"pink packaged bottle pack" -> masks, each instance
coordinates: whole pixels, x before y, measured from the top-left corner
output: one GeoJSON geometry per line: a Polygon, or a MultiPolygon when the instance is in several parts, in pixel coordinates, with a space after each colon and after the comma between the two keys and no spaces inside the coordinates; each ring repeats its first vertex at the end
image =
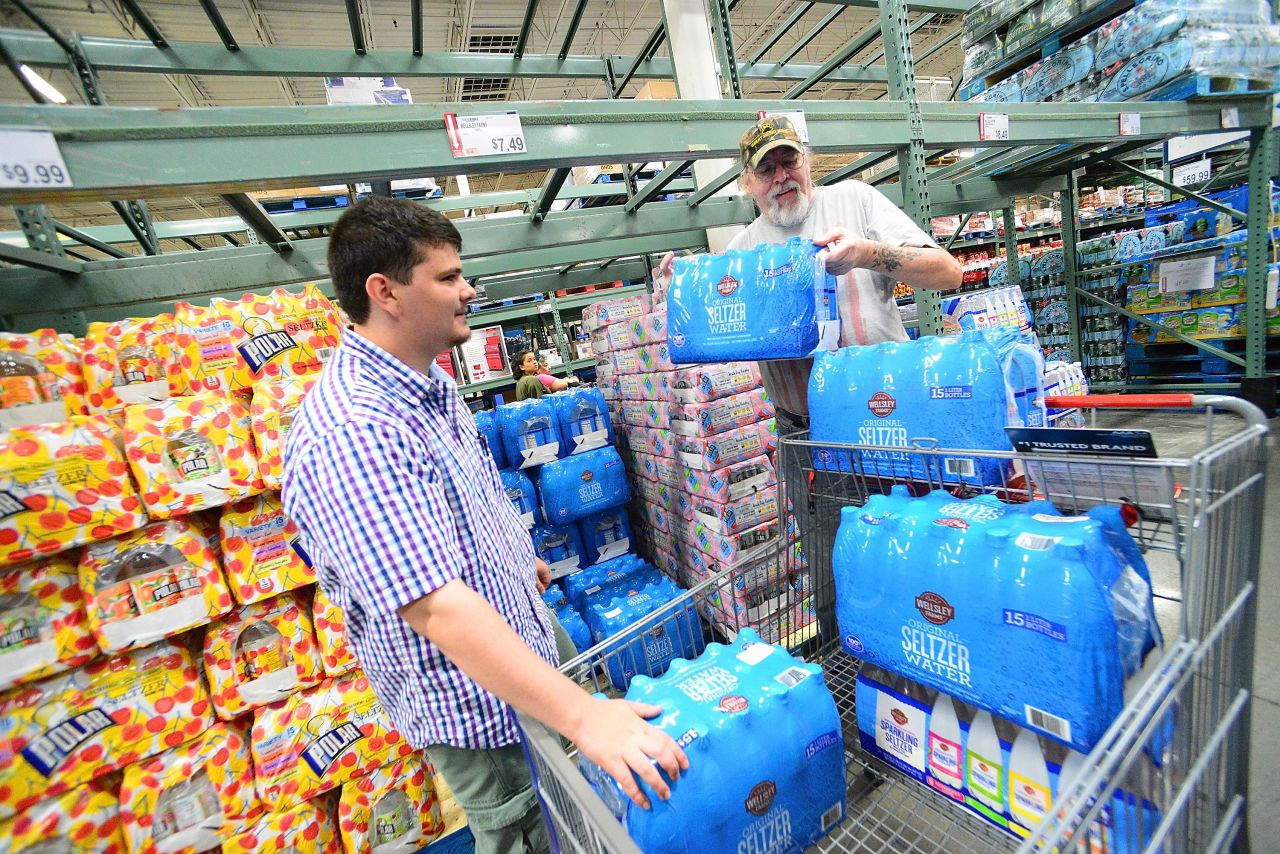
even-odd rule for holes
{"type": "Polygon", "coordinates": [[[639,451],[634,451],[632,457],[634,466],[633,471],[641,478],[663,483],[680,489],[685,481],[685,468],[672,458],[658,456],[639,451]]]}
{"type": "Polygon", "coordinates": [[[689,498],[680,504],[681,515],[688,521],[699,521],[713,531],[724,534],[737,533],[778,518],[778,499],[776,486],[770,486],[752,495],[727,503],[719,503],[703,498],[699,499],[689,498]]]}
{"type": "Polygon", "coordinates": [[[654,372],[668,372],[676,370],[676,366],[671,360],[669,349],[666,342],[656,342],[638,348],[637,353],[644,370],[654,372]]]}
{"type": "Polygon", "coordinates": [[[668,429],[670,425],[669,405],[657,401],[635,400],[623,400],[620,408],[626,423],[640,427],[668,429]]]}
{"type": "Polygon", "coordinates": [[[652,370],[644,364],[640,356],[640,347],[615,351],[610,354],[615,374],[622,375],[638,374],[652,370]]]}
{"type": "Polygon", "coordinates": [[[653,372],[636,375],[627,375],[618,377],[620,398],[634,400],[666,401],[673,398],[673,378],[676,372],[653,372]]]}
{"type": "Polygon", "coordinates": [[[640,514],[644,523],[652,530],[664,534],[670,534],[673,528],[671,515],[661,507],[642,500],[639,504],[640,514]]]}
{"type": "Polygon", "coordinates": [[[634,483],[635,489],[646,502],[656,505],[669,512],[678,511],[679,505],[678,497],[682,494],[674,487],[655,481],[648,480],[644,478],[637,478],[634,483]]]}
{"type": "Polygon", "coordinates": [[[667,316],[665,311],[656,311],[642,315],[625,324],[619,324],[617,328],[625,328],[627,335],[628,346],[633,347],[653,345],[667,340],[667,316]]]}
{"type": "Polygon", "coordinates": [[[775,409],[763,389],[755,389],[715,400],[697,403],[670,403],[665,407],[669,410],[668,426],[678,434],[688,436],[708,436],[775,417],[775,409]]]}
{"type": "Polygon", "coordinates": [[[776,548],[779,532],[778,521],[767,522],[734,534],[724,534],[713,530],[701,522],[680,520],[677,535],[682,536],[686,544],[726,565],[730,565],[763,557],[776,548]]]}
{"type": "Polygon", "coordinates": [[[678,436],[668,432],[675,441],[676,458],[689,468],[701,470],[713,470],[775,450],[777,443],[774,420],[770,419],[707,437],[678,436]]]}
{"type": "Polygon", "coordinates": [[[650,296],[645,293],[624,298],[608,300],[589,304],[584,309],[582,317],[583,326],[586,331],[591,332],[602,327],[624,322],[650,312],[651,308],[650,296]]]}
{"type": "Polygon", "coordinates": [[[628,425],[625,432],[630,441],[631,447],[642,452],[672,459],[676,458],[676,449],[675,436],[665,429],[640,427],[628,425]]]}
{"type": "Polygon", "coordinates": [[[699,470],[682,467],[682,479],[684,492],[696,498],[706,498],[714,502],[725,503],[740,499],[766,487],[776,485],[776,473],[774,465],[767,456],[763,454],[753,458],[714,470],[699,470]]]}
{"type": "Polygon", "coordinates": [[[684,403],[695,403],[713,400],[762,387],[762,380],[755,362],[732,362],[723,364],[690,366],[673,371],[672,396],[676,401],[684,403]]]}

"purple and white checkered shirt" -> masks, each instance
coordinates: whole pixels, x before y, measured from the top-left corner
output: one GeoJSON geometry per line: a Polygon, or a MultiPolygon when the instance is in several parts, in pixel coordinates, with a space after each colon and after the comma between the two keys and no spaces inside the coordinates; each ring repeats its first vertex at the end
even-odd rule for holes
{"type": "Polygon", "coordinates": [[[453,381],[434,364],[426,377],[350,330],[299,410],[288,436],[284,458],[283,499],[285,511],[297,524],[326,594],[344,611],[353,649],[395,727],[417,748],[440,742],[467,749],[495,748],[520,742],[511,708],[476,684],[398,615],[399,610],[457,577],[490,602],[535,652],[554,665],[558,659],[551,622],[537,589],[532,542],[505,493],[497,470],[453,381]]]}

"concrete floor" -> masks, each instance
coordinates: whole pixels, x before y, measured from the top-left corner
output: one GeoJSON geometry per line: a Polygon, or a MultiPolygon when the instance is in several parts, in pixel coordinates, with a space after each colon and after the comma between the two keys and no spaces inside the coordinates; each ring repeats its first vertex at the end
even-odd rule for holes
{"type": "MultiPolygon", "coordinates": [[[[1263,539],[1258,588],[1251,740],[1249,808],[1248,812],[1249,834],[1255,854],[1280,853],[1280,654],[1280,557],[1280,417],[1270,421],[1272,434],[1269,440],[1266,508],[1258,508],[1258,519],[1263,523],[1263,539]]],[[[1099,425],[1150,430],[1161,457],[1183,457],[1191,455],[1206,444],[1204,416],[1177,413],[1119,413],[1099,419],[1099,425]]],[[[1157,554],[1151,564],[1154,586],[1158,595],[1161,587],[1160,558],[1169,556],[1157,554]]],[[[1160,614],[1162,624],[1166,623],[1165,614],[1160,614]]]]}

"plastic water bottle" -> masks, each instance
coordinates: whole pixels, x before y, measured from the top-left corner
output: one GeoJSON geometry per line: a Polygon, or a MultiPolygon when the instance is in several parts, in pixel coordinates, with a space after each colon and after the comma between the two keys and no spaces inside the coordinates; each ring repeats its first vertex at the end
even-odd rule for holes
{"type": "Polygon", "coordinates": [[[1005,775],[999,739],[990,713],[982,709],[970,725],[965,761],[966,769],[966,782],[969,793],[979,801],[999,815],[1004,815],[1006,798],[1005,789],[1005,775]]]}
{"type": "Polygon", "coordinates": [[[1009,807],[1012,818],[1029,828],[1034,828],[1048,815],[1052,800],[1049,773],[1038,736],[1029,729],[1021,729],[1014,741],[1009,761],[1008,778],[1009,807]]]}
{"type": "Polygon", "coordinates": [[[932,707],[928,737],[928,758],[929,770],[936,779],[957,789],[962,789],[964,780],[964,755],[961,743],[961,728],[952,699],[946,694],[939,692],[932,707]]]}

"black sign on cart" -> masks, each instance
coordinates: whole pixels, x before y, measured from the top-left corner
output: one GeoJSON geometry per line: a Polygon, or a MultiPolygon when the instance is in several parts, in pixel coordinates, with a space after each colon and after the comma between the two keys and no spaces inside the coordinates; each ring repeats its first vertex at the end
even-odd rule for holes
{"type": "Polygon", "coordinates": [[[1150,431],[1041,427],[1005,427],[1006,432],[1015,450],[1021,453],[1078,455],[1135,458],[1155,458],[1157,454],[1150,431]]]}

